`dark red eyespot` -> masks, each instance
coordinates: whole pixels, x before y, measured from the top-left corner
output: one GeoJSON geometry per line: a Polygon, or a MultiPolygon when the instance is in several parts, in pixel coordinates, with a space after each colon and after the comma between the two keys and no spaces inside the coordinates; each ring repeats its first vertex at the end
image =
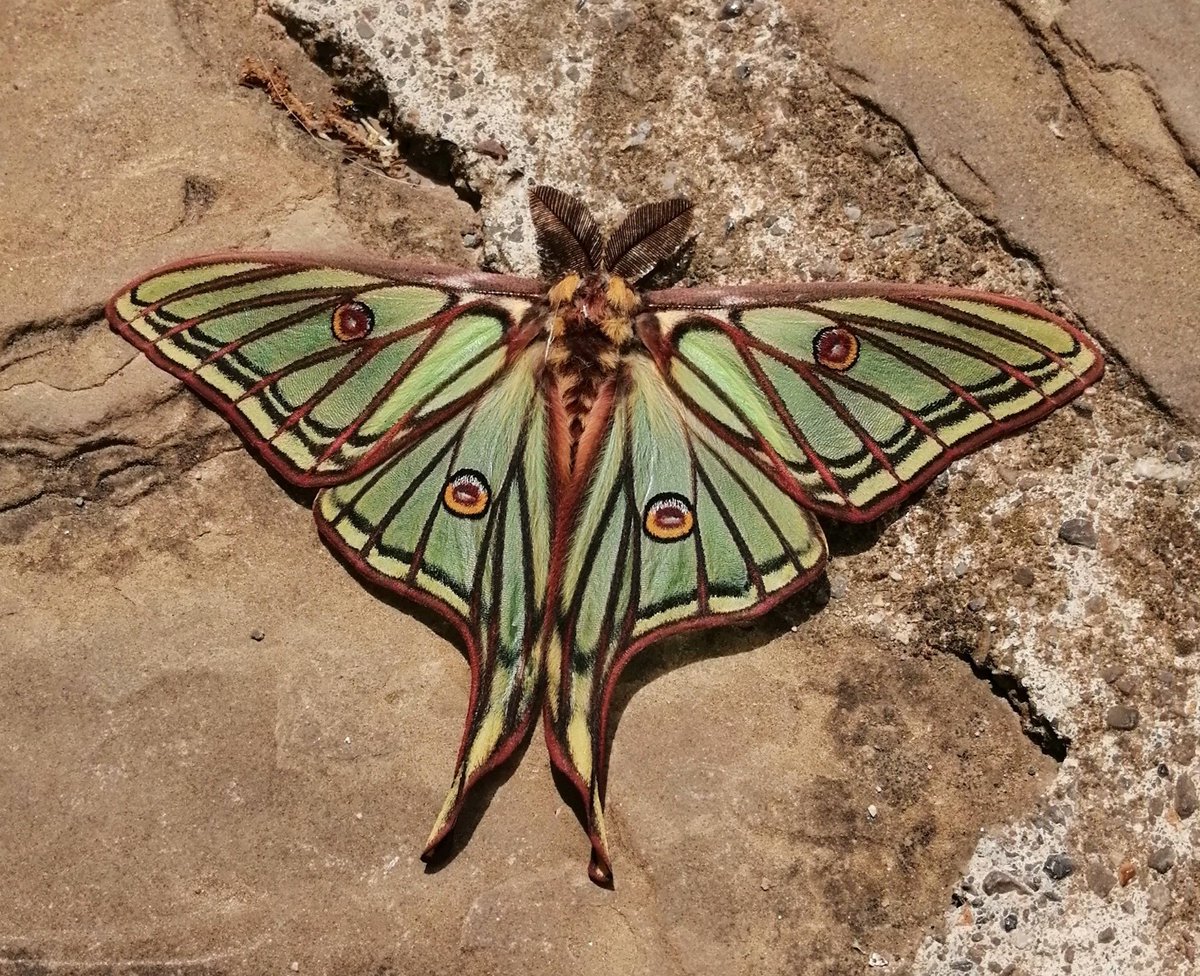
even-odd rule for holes
{"type": "Polygon", "coordinates": [[[360,302],[350,302],[339,306],[333,311],[331,325],[334,336],[342,342],[349,342],[363,338],[370,333],[374,326],[374,318],[372,310],[366,305],[360,302]]]}
{"type": "Polygon", "coordinates": [[[645,507],[643,522],[644,531],[653,540],[666,542],[677,541],[687,538],[693,531],[695,520],[692,504],[683,496],[675,493],[663,493],[653,497],[645,507]]]}
{"type": "Polygon", "coordinates": [[[481,518],[486,512],[490,504],[490,490],[486,479],[480,472],[464,468],[454,474],[447,480],[443,492],[443,504],[452,514],[467,518],[481,518]]]}
{"type": "Polygon", "coordinates": [[[840,371],[844,371],[852,367],[858,358],[860,349],[857,337],[845,327],[829,327],[818,332],[813,340],[814,357],[818,363],[828,368],[840,371]]]}

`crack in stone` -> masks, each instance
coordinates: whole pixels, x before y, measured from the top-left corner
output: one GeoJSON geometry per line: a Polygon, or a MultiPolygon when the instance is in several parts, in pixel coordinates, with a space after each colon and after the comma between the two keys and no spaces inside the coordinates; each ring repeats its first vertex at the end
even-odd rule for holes
{"type": "Polygon", "coordinates": [[[118,367],[108,373],[99,381],[75,387],[63,387],[57,386],[44,379],[36,379],[19,382],[6,387],[0,387],[0,394],[8,393],[33,387],[41,387],[61,394],[68,395],[98,389],[106,385],[128,367],[138,357],[135,351],[127,360],[118,367]]]}
{"type": "Polygon", "coordinates": [[[405,165],[431,181],[448,187],[477,212],[482,208],[482,193],[474,187],[469,176],[465,148],[453,141],[421,129],[404,121],[394,107],[384,79],[365,52],[335,31],[270,4],[266,9],[303,48],[314,63],[335,80],[335,90],[362,116],[374,116],[396,142],[405,165]]]}
{"type": "Polygon", "coordinates": [[[70,499],[83,497],[92,503],[104,502],[120,509],[153,489],[152,485],[121,500],[113,500],[112,479],[126,472],[142,468],[161,478],[178,477],[221,455],[243,451],[241,444],[210,449],[233,435],[226,428],[218,428],[203,438],[164,442],[151,448],[114,435],[106,435],[88,443],[75,445],[64,453],[54,455],[26,449],[13,451],[8,445],[0,445],[0,457],[28,462],[31,457],[41,460],[45,465],[39,473],[42,483],[0,503],[0,515],[10,514],[46,498],[70,499]],[[75,467],[87,459],[113,449],[132,451],[130,455],[118,457],[106,464],[101,457],[94,466],[81,471],[75,467]]]}
{"type": "MultiPolygon", "coordinates": [[[[35,319],[20,323],[0,335],[0,354],[5,353],[20,341],[30,338],[60,331],[73,331],[82,332],[104,318],[105,303],[99,302],[63,314],[43,319],[35,319]]],[[[12,365],[13,360],[0,364],[0,368],[12,365]]]]}
{"type": "MultiPolygon", "coordinates": [[[[1053,288],[1053,279],[1045,268],[1041,258],[1037,253],[1016,241],[998,221],[969,206],[925,160],[914,137],[900,120],[869,95],[855,91],[839,82],[835,81],[839,88],[866,111],[894,126],[901,135],[908,150],[921,166],[923,173],[933,180],[946,195],[986,226],[994,234],[1001,249],[1014,259],[1022,260],[1031,265],[1039,277],[1053,288]]],[[[978,171],[961,155],[955,156],[985,188],[989,184],[978,171]]]]}
{"type": "Polygon", "coordinates": [[[1060,763],[1066,759],[1071,743],[1070,737],[1058,731],[1051,720],[1038,708],[1029,690],[1016,674],[990,666],[990,659],[978,660],[969,653],[953,647],[950,651],[968,664],[976,677],[987,684],[995,696],[1005,701],[1019,719],[1022,732],[1042,753],[1060,763]]]}
{"type": "MultiPolygon", "coordinates": [[[[1051,26],[1054,36],[1086,64],[1088,68],[1102,74],[1124,71],[1134,75],[1138,80],[1140,86],[1150,99],[1160,122],[1175,143],[1183,161],[1194,174],[1200,176],[1200,161],[1190,149],[1173,121],[1151,77],[1144,67],[1133,61],[1099,61],[1081,40],[1067,35],[1061,24],[1056,19],[1051,26]]],[[[1009,3],[1017,0],[1004,0],[1009,3]]],[[[1064,77],[1063,84],[1067,87],[1064,77]]]]}
{"type": "Polygon", "coordinates": [[[1185,166],[1195,175],[1200,175],[1200,167],[1190,156],[1177,130],[1170,121],[1160,96],[1144,69],[1137,65],[1116,63],[1109,65],[1098,62],[1081,42],[1068,36],[1056,20],[1050,26],[1050,35],[1023,10],[1019,0],[1000,0],[1015,15],[1057,79],[1059,86],[1071,105],[1075,109],[1093,141],[1141,182],[1151,187],[1162,196],[1174,212],[1194,227],[1200,229],[1200,219],[1180,200],[1176,191],[1164,184],[1161,178],[1128,158],[1124,146],[1106,137],[1098,125],[1095,116],[1084,103],[1070,80],[1070,70],[1060,51],[1053,50],[1055,41],[1082,62],[1084,71],[1102,74],[1125,70],[1135,75],[1140,86],[1150,99],[1160,122],[1171,137],[1185,166]]]}

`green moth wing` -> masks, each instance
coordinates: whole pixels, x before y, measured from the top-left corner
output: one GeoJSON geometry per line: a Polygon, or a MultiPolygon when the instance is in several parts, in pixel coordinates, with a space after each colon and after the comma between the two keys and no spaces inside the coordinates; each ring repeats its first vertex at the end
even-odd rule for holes
{"type": "Polygon", "coordinates": [[[711,430],[750,459],[793,496],[817,512],[848,521],[866,521],[899,504],[956,459],[1005,434],[1029,424],[1074,397],[1101,376],[1104,358],[1091,339],[1069,323],[1030,303],[986,293],[916,286],[826,284],[730,289],[678,289],[648,294],[638,333],[653,352],[673,391],[711,430]]]}
{"type": "Polygon", "coordinates": [[[548,410],[540,383],[542,350],[535,348],[524,351],[468,409],[426,432],[358,479],[322,489],[314,507],[322,536],[364,577],[438,610],[456,624],[467,646],[472,678],[466,724],[451,788],[425,847],[427,858],[448,833],[472,784],[511,753],[525,735],[540,692],[543,628],[553,517],[548,460],[548,410]]]}
{"type": "Polygon", "coordinates": [[[654,641],[683,630],[713,626],[760,613],[818,576],[827,556],[823,535],[813,516],[737,450],[726,444],[685,408],[648,356],[634,353],[626,358],[624,369],[597,397],[595,423],[605,433],[592,444],[582,443],[566,531],[555,542],[556,561],[551,599],[556,617],[545,656],[547,674],[546,733],[553,760],[581,792],[593,848],[591,875],[601,883],[612,877],[603,818],[610,699],[621,670],[632,656],[654,641]]]}
{"type": "Polygon", "coordinates": [[[539,386],[541,349],[527,348],[538,330],[527,321],[545,287],[536,281],[420,265],[378,262],[336,263],[317,257],[272,253],[213,255],[163,267],[124,287],[108,303],[110,325],[158,365],[179,377],[225,416],[271,468],[295,485],[321,488],[314,505],[318,526],[327,542],[365,577],[445,614],[457,627],[467,647],[472,681],[467,721],[452,787],[430,837],[430,851],[451,827],[470,784],[509,753],[525,732],[540,685],[540,658],[551,519],[545,437],[545,398],[539,386]]]}
{"type": "Polygon", "coordinates": [[[298,486],[317,487],[356,476],[401,447],[408,438],[460,410],[491,382],[532,335],[521,323],[543,287],[535,281],[432,267],[379,262],[335,263],[299,254],[217,254],[158,269],[129,285],[111,299],[106,310],[112,327],[161,367],[177,376],[221,412],[279,475],[298,486]]]}

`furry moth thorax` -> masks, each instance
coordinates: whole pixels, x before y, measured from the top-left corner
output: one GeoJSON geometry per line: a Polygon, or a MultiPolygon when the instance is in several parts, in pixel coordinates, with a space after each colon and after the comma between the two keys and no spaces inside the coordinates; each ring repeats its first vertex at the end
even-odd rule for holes
{"type": "Polygon", "coordinates": [[[641,305],[635,287],[654,267],[674,254],[686,239],[692,216],[692,204],[683,197],[642,205],[633,209],[607,237],[581,200],[552,187],[536,186],[531,189],[530,205],[544,277],[556,283],[548,290],[550,348],[547,359],[551,364],[560,366],[573,360],[611,373],[634,338],[632,318],[641,305]]]}
{"type": "Polygon", "coordinates": [[[580,275],[572,273],[563,277],[548,293],[550,317],[548,326],[550,345],[546,360],[557,368],[573,360],[594,364],[606,373],[617,369],[621,355],[631,345],[634,334],[632,316],[641,305],[639,296],[624,279],[617,275],[598,274],[580,275]]]}

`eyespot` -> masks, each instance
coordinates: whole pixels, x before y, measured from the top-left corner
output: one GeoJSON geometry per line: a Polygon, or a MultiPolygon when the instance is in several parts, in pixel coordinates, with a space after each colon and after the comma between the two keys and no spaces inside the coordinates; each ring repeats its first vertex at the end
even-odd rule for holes
{"type": "Polygon", "coordinates": [[[370,307],[360,302],[355,301],[339,305],[332,313],[331,327],[334,337],[343,342],[349,342],[363,338],[371,332],[374,326],[374,316],[370,307]]]}
{"type": "Polygon", "coordinates": [[[643,527],[646,534],[655,541],[670,542],[683,540],[692,533],[695,523],[694,509],[690,501],[683,496],[675,493],[661,493],[650,499],[644,510],[643,527]]]}
{"type": "Polygon", "coordinates": [[[844,371],[853,366],[859,355],[860,348],[858,339],[851,331],[843,327],[831,327],[820,330],[813,339],[814,357],[819,364],[838,371],[844,371]]]}
{"type": "Polygon", "coordinates": [[[445,485],[442,497],[445,508],[453,514],[460,517],[476,519],[483,517],[490,504],[490,490],[486,478],[477,470],[463,469],[450,476],[445,485]]]}

